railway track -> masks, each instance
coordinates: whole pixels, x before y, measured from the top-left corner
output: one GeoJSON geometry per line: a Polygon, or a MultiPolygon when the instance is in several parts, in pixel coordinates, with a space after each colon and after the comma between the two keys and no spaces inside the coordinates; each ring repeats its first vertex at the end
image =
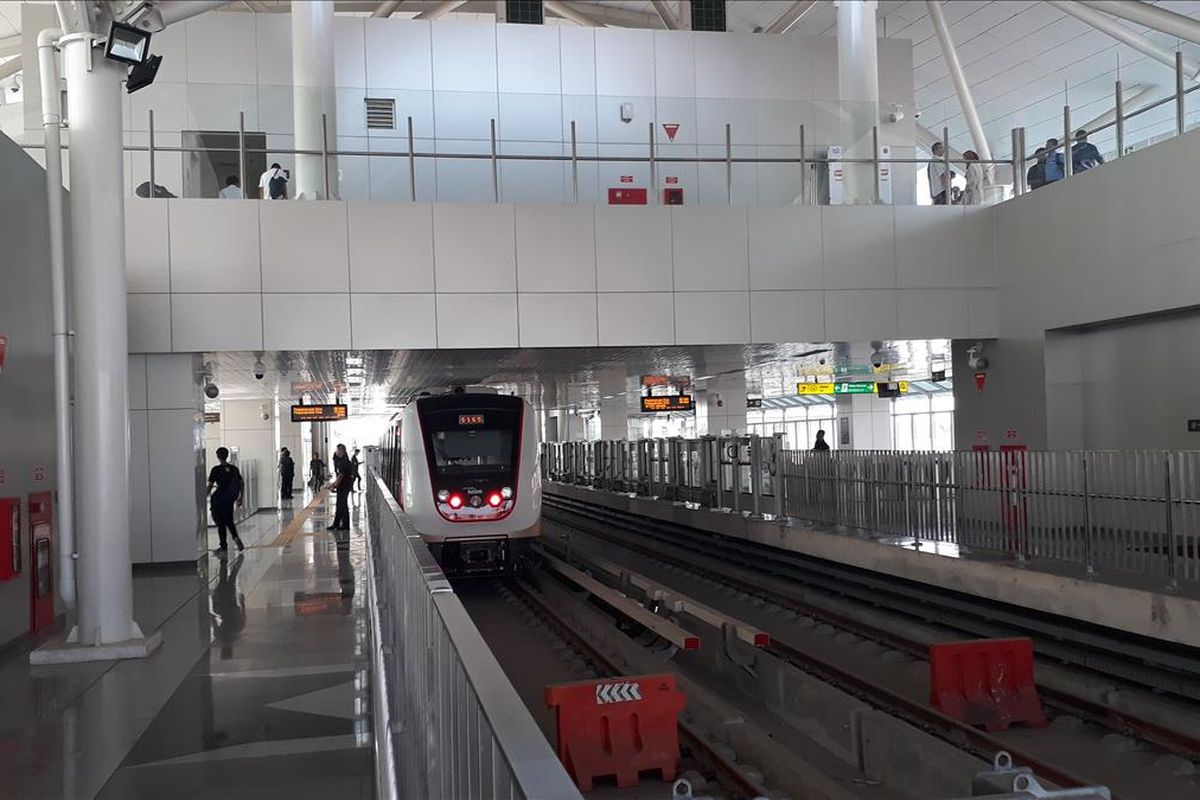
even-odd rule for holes
{"type": "MultiPolygon", "coordinates": [[[[914,585],[772,549],[664,523],[562,497],[547,495],[544,511],[547,520],[587,534],[645,558],[776,608],[785,609],[915,658],[925,659],[930,641],[958,637],[1027,635],[1034,639],[1039,656],[1081,667],[1092,675],[1128,680],[1131,673],[1150,683],[1165,676],[1170,687],[1180,689],[1194,661],[1180,648],[1158,648],[1147,642],[1138,642],[1133,656],[1122,653],[1119,641],[1101,641],[1103,632],[1091,629],[1080,636],[1060,636],[1061,622],[1040,614],[1027,625],[1018,624],[1026,612],[943,592],[914,591],[914,585]],[[1115,675],[1102,667],[1116,664],[1115,675]],[[1148,657],[1157,649],[1161,658],[1148,657]]],[[[971,752],[990,757],[996,750],[1006,749],[1045,778],[1065,787],[1104,782],[1087,779],[1088,770],[1069,767],[1070,762],[1087,766],[1087,760],[1065,758],[1065,764],[1042,754],[1036,731],[1000,736],[988,734],[952,720],[928,707],[923,697],[892,689],[805,649],[773,637],[769,652],[783,660],[971,752]]],[[[1133,737],[1139,747],[1154,748],[1176,760],[1162,762],[1173,769],[1183,796],[1196,796],[1197,786],[1187,775],[1190,762],[1200,756],[1200,728],[1169,724],[1108,704],[1096,698],[1043,683],[1039,688],[1046,704],[1065,721],[1079,718],[1104,727],[1120,740],[1133,737]]],[[[1188,698],[1190,691],[1172,693],[1188,698]]],[[[1133,792],[1125,796],[1155,796],[1133,792]]]]}

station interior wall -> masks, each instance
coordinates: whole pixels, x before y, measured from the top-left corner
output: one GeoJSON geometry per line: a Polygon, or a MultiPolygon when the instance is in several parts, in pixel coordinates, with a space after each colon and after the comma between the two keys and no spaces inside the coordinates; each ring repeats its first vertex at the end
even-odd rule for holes
{"type": "Polygon", "coordinates": [[[288,406],[271,400],[226,400],[219,403],[221,422],[205,424],[206,445],[205,454],[209,468],[217,463],[215,450],[221,446],[237,450],[239,462],[244,464],[253,460],[257,479],[255,497],[246,497],[245,502],[257,509],[270,509],[279,507],[279,487],[277,467],[280,447],[288,447],[296,464],[295,488],[302,486],[307,474],[302,449],[300,424],[292,422],[287,412],[288,406]]]}
{"type": "Polygon", "coordinates": [[[58,484],[55,466],[54,387],[49,242],[45,172],[12,142],[0,136],[0,235],[0,334],[9,339],[0,374],[0,498],[20,498],[22,572],[11,580],[0,581],[0,645],[28,632],[31,582],[33,575],[28,514],[28,494],[55,490],[58,484]]]}
{"type": "Polygon", "coordinates": [[[204,438],[198,354],[153,354],[129,356],[130,447],[131,559],[136,564],[192,561],[199,555],[206,524],[204,438]]]}
{"type": "MultiPolygon", "coordinates": [[[[501,154],[570,154],[570,122],[575,120],[580,156],[647,156],[650,123],[654,123],[658,156],[725,158],[725,124],[730,123],[734,157],[799,157],[800,126],[804,124],[809,156],[839,141],[841,134],[836,38],[826,37],[447,22],[338,16],[334,18],[337,114],[330,124],[330,148],[362,152],[407,150],[406,117],[412,116],[418,152],[490,154],[490,120],[495,118],[501,154]],[[367,129],[364,97],[394,99],[397,119],[396,129],[367,129]],[[621,105],[633,104],[632,120],[622,121],[621,105]],[[660,123],[680,125],[672,140],[660,123]]],[[[183,131],[237,131],[239,110],[245,112],[246,131],[265,133],[267,150],[294,146],[290,14],[206,13],[154,34],[153,50],[164,59],[154,85],[125,97],[126,144],[147,145],[148,111],[154,109],[156,146],[181,146],[183,131]]],[[[332,171],[341,199],[409,200],[411,189],[406,158],[346,155],[332,171]]],[[[492,202],[489,160],[417,160],[417,199],[444,202],[492,202]]],[[[570,164],[509,161],[499,165],[503,199],[512,202],[562,203],[572,199],[570,164]]],[[[790,203],[799,192],[799,165],[737,165],[733,168],[735,203],[790,203]]],[[[885,121],[893,103],[913,107],[912,44],[907,39],[879,39],[880,104],[885,121]]],[[[658,181],[674,175],[688,203],[727,203],[724,163],[662,166],[658,181]]],[[[581,163],[580,199],[603,203],[608,187],[621,187],[620,175],[632,175],[637,186],[649,186],[648,163],[581,163]]],[[[893,146],[895,158],[915,156],[912,113],[880,127],[880,144],[893,146]]],[[[161,152],[156,159],[156,181],[181,197],[187,155],[161,152]]],[[[25,89],[25,138],[41,141],[40,97],[36,81],[25,89]]],[[[916,167],[893,171],[896,203],[914,204],[916,167]]],[[[128,190],[149,179],[147,153],[127,153],[128,190]]],[[[294,164],[293,156],[269,151],[266,163],[294,164]]],[[[42,26],[26,25],[30,42],[42,26]]],[[[29,52],[24,63],[36,66],[36,53],[29,52]]]]}

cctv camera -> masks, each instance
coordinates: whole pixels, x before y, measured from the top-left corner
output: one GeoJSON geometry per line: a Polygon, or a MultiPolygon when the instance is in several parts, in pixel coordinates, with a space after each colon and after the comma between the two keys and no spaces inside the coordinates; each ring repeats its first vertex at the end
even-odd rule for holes
{"type": "Polygon", "coordinates": [[[885,357],[883,353],[878,351],[874,351],[871,356],[871,365],[875,368],[881,368],[885,362],[885,357]]]}
{"type": "Polygon", "coordinates": [[[254,377],[258,380],[263,380],[265,373],[265,366],[262,361],[257,361],[254,366],[253,371],[254,377]]]}
{"type": "Polygon", "coordinates": [[[265,411],[261,412],[261,417],[263,421],[269,421],[270,417],[270,416],[269,412],[265,411]]]}
{"type": "Polygon", "coordinates": [[[254,372],[254,377],[258,380],[264,380],[264,371],[257,369],[254,372]]]}
{"type": "Polygon", "coordinates": [[[827,363],[827,359],[824,357],[820,357],[818,361],[819,365],[824,365],[827,363]]]}
{"type": "Polygon", "coordinates": [[[216,399],[219,395],[219,389],[217,385],[209,382],[204,389],[204,394],[210,399],[216,399]]]}
{"type": "Polygon", "coordinates": [[[922,112],[918,110],[914,110],[913,115],[914,119],[918,119],[922,117],[922,112]]]}

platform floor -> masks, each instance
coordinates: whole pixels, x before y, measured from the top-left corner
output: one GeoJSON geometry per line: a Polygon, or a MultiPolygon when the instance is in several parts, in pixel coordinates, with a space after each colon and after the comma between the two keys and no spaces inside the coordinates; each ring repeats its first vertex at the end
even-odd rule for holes
{"type": "Polygon", "coordinates": [[[279,511],[254,515],[240,526],[246,552],[201,559],[195,568],[134,573],[135,617],[145,630],[162,630],[165,644],[147,660],[30,668],[26,652],[9,652],[0,667],[0,798],[91,798],[169,797],[176,798],[370,798],[373,794],[365,582],[365,546],[357,505],[362,493],[354,495],[352,531],[337,535],[324,529],[333,516],[333,497],[304,506],[311,496],[279,511]]]}

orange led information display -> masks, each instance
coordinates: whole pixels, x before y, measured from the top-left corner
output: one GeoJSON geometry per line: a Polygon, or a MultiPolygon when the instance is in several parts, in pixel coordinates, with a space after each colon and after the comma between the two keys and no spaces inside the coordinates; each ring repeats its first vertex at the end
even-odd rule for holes
{"type": "Polygon", "coordinates": [[[693,410],[693,399],[691,395],[681,394],[679,395],[653,396],[645,396],[640,399],[642,413],[651,413],[693,410]]]}
{"type": "Polygon", "coordinates": [[[306,422],[340,421],[348,419],[348,407],[344,404],[327,404],[323,405],[291,405],[291,418],[293,422],[306,422]]]}
{"type": "Polygon", "coordinates": [[[485,417],[481,414],[460,414],[458,418],[458,424],[465,426],[477,426],[485,424],[485,417]]]}

